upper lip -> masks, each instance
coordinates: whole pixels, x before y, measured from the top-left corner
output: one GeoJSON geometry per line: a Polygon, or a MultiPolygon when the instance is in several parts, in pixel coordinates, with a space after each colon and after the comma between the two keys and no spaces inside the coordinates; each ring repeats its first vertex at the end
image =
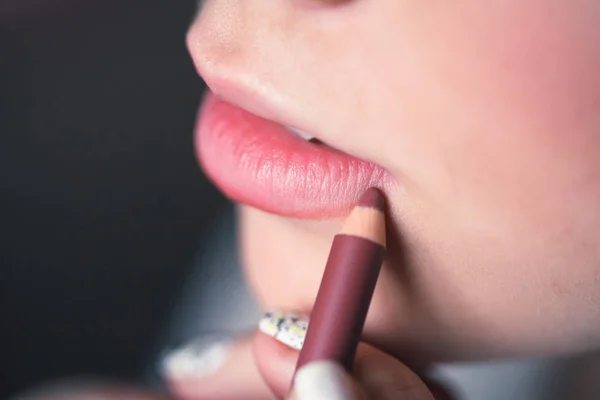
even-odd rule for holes
{"type": "Polygon", "coordinates": [[[248,85],[243,79],[235,80],[230,77],[223,77],[219,74],[205,71],[199,68],[199,73],[210,90],[214,94],[221,99],[265,119],[278,123],[287,127],[291,127],[304,132],[320,140],[318,133],[308,129],[302,121],[301,116],[295,114],[281,105],[281,101],[276,103],[273,99],[279,96],[271,91],[271,95],[260,93],[263,86],[259,84],[248,85]]]}

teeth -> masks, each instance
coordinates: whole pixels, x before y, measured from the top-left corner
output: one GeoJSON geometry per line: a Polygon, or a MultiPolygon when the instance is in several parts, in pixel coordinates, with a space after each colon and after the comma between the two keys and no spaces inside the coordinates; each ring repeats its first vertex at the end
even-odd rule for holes
{"type": "Polygon", "coordinates": [[[287,127],[287,129],[296,135],[308,141],[315,138],[314,136],[306,133],[297,129],[291,127],[287,127]]]}

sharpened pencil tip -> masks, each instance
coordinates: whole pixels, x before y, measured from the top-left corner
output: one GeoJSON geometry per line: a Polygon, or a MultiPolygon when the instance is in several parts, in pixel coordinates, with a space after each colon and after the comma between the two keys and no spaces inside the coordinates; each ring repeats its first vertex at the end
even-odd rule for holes
{"type": "Polygon", "coordinates": [[[362,207],[374,208],[383,212],[385,211],[385,201],[383,196],[381,192],[375,187],[370,187],[372,188],[367,189],[360,199],[356,205],[362,207]]]}

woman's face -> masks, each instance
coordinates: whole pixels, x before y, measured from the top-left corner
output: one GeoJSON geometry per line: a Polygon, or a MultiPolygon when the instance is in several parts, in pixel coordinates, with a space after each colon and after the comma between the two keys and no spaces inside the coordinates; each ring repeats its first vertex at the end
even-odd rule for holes
{"type": "Polygon", "coordinates": [[[366,186],[377,185],[385,192],[390,209],[388,255],[364,330],[367,340],[395,354],[430,360],[463,359],[524,354],[543,354],[589,349],[600,343],[600,3],[587,0],[464,0],[449,2],[385,0],[324,1],[310,0],[208,0],[189,31],[187,43],[200,75],[220,98],[276,122],[267,122],[209,97],[197,128],[198,154],[208,175],[233,199],[253,206],[241,206],[241,241],[247,277],[264,307],[310,311],[332,240],[352,202],[366,186]],[[295,126],[337,150],[301,141],[278,124],[295,126]]]}

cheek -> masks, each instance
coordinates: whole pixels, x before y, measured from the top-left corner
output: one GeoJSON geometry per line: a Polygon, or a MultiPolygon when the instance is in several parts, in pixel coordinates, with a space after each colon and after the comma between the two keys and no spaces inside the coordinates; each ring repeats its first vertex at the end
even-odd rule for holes
{"type": "MultiPolygon", "coordinates": [[[[600,221],[597,204],[600,198],[600,67],[599,6],[591,2],[537,1],[518,2],[492,1],[468,6],[469,10],[458,8],[445,14],[429,15],[428,27],[434,27],[435,34],[421,31],[422,49],[419,64],[428,97],[420,105],[433,115],[441,116],[434,130],[423,129],[427,142],[427,178],[422,189],[433,207],[441,213],[440,220],[460,234],[463,251],[454,249],[483,267],[478,283],[480,291],[473,289],[471,305],[495,301],[494,307],[508,313],[532,316],[535,311],[527,304],[553,304],[556,320],[572,315],[591,315],[598,302],[596,277],[598,258],[597,244],[600,221]],[[503,295],[511,286],[512,304],[503,295]]],[[[537,318],[551,326],[554,320],[549,314],[537,318]]],[[[421,127],[430,125],[424,118],[421,127]]]]}
{"type": "Polygon", "coordinates": [[[600,6],[592,2],[538,1],[516,2],[454,2],[449,9],[419,9],[403,21],[402,56],[383,53],[378,76],[392,78],[387,104],[372,113],[389,124],[381,129],[382,149],[389,149],[382,159],[401,181],[405,176],[410,178],[409,196],[424,206],[415,214],[409,214],[404,223],[415,225],[409,235],[416,254],[412,266],[422,291],[440,320],[465,334],[457,324],[466,322],[453,316],[461,305],[472,317],[464,326],[482,325],[479,337],[493,337],[511,349],[549,348],[554,345],[572,349],[598,340],[600,315],[598,311],[598,271],[600,236],[600,101],[600,6]]]}
{"type": "Polygon", "coordinates": [[[358,42],[366,54],[370,74],[364,72],[365,88],[356,91],[367,97],[360,121],[351,120],[360,132],[373,132],[368,143],[378,148],[373,158],[394,172],[401,182],[414,186],[422,196],[434,201],[510,206],[511,202],[521,210],[532,192],[540,199],[551,200],[558,194],[585,191],[597,175],[600,144],[600,51],[598,29],[600,25],[600,5],[582,1],[568,2],[553,0],[517,2],[493,0],[489,2],[469,1],[436,6],[388,2],[388,8],[379,18],[388,29],[388,40],[382,40],[382,33],[365,26],[358,42]],[[389,52],[390,40],[397,51],[389,52]]]}
{"type": "Polygon", "coordinates": [[[543,220],[569,218],[574,207],[597,195],[600,165],[600,54],[598,28],[600,6],[589,2],[531,1],[515,3],[503,1],[465,2],[445,8],[411,10],[416,14],[407,23],[405,35],[419,39],[412,42],[404,40],[405,53],[412,55],[403,59],[402,69],[407,74],[396,79],[412,82],[400,100],[404,118],[393,122],[404,129],[394,137],[395,145],[389,149],[407,149],[401,154],[390,151],[387,164],[395,167],[398,175],[409,175],[429,201],[463,207],[465,212],[487,214],[503,210],[499,225],[510,213],[512,219],[528,220],[539,225],[543,220]]]}

